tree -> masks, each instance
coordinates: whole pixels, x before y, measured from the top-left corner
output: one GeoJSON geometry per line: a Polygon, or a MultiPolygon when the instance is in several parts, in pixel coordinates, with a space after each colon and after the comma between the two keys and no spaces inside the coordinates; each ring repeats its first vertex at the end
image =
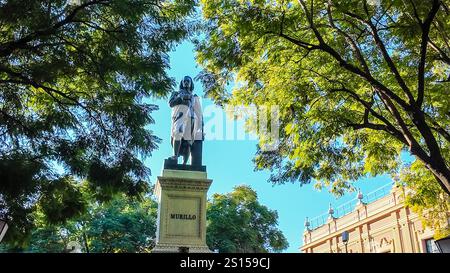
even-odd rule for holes
{"type": "Polygon", "coordinates": [[[143,159],[155,149],[159,140],[146,126],[154,122],[150,115],[157,107],[143,100],[152,97],[166,96],[175,82],[165,73],[169,65],[167,52],[188,35],[190,25],[188,18],[194,10],[195,0],[157,1],[135,0],[83,0],[79,1],[57,0],[7,0],[0,3],[0,216],[7,218],[10,228],[5,239],[19,243],[25,239],[33,227],[31,215],[37,206],[51,206],[43,211],[56,212],[45,216],[53,223],[62,223],[67,219],[82,214],[85,204],[79,199],[80,193],[74,181],[87,180],[89,188],[99,201],[109,200],[114,193],[123,192],[134,196],[144,193],[149,189],[146,180],[151,170],[143,164],[143,159]],[[55,211],[57,203],[66,210],[55,211]]]}
{"type": "Polygon", "coordinates": [[[62,253],[66,247],[67,243],[69,242],[67,237],[61,231],[60,227],[52,226],[37,226],[35,225],[31,232],[30,239],[27,245],[20,245],[4,242],[0,245],[0,253],[21,253],[25,252],[38,253],[62,253]]]}
{"type": "MultiPolygon", "coordinates": [[[[70,242],[77,242],[85,253],[124,253],[149,252],[155,245],[156,234],[157,204],[152,197],[148,196],[143,200],[134,199],[122,194],[117,194],[108,202],[100,203],[91,198],[86,190],[82,187],[81,191],[87,204],[85,213],[64,223],[49,223],[45,212],[40,207],[33,213],[34,225],[29,239],[26,244],[19,246],[13,242],[0,245],[0,252],[35,252],[39,253],[50,252],[54,253],[66,251],[70,242]]],[[[221,252],[278,252],[288,247],[288,243],[281,231],[277,229],[278,216],[276,211],[272,211],[258,202],[256,192],[247,186],[238,186],[229,194],[215,194],[212,201],[207,204],[207,242],[211,249],[217,249],[221,252]]]]}
{"type": "MultiPolygon", "coordinates": [[[[64,225],[69,227],[70,233],[66,227],[51,225],[39,226],[35,227],[32,231],[31,238],[28,246],[20,250],[21,252],[40,253],[62,253],[67,251],[69,242],[77,242],[77,235],[74,231],[73,233],[74,227],[71,223],[64,225]]],[[[4,252],[11,252],[8,249],[4,252]]]]}
{"type": "Polygon", "coordinates": [[[252,253],[279,252],[288,247],[288,243],[282,233],[277,227],[278,214],[258,202],[256,192],[248,186],[236,186],[232,193],[224,194],[213,194],[212,201],[208,203],[207,210],[207,243],[210,249],[219,250],[219,252],[232,253],[252,253]]]}
{"type": "Polygon", "coordinates": [[[142,201],[134,200],[123,194],[115,196],[111,201],[101,204],[91,200],[90,204],[85,214],[75,219],[71,219],[63,224],[54,224],[48,223],[44,213],[38,210],[34,218],[36,222],[31,233],[30,239],[27,244],[18,249],[13,243],[8,245],[2,250],[5,252],[17,252],[58,253],[67,251],[69,242],[75,242],[79,244],[83,252],[92,253],[125,253],[148,252],[154,247],[156,231],[157,203],[152,198],[147,198],[142,201]]]}
{"type": "Polygon", "coordinates": [[[450,235],[450,227],[449,223],[450,215],[450,198],[437,183],[433,183],[434,178],[420,162],[414,162],[410,168],[405,168],[401,173],[400,178],[404,187],[405,193],[405,204],[418,214],[424,226],[431,228],[434,232],[434,239],[440,239],[450,235]]]}
{"type": "Polygon", "coordinates": [[[351,182],[368,174],[375,175],[398,170],[401,152],[406,150],[425,166],[446,193],[450,193],[450,46],[449,42],[450,16],[449,2],[444,0],[376,1],[347,0],[343,1],[314,0],[284,1],[227,1],[203,0],[202,5],[206,37],[197,43],[197,60],[205,68],[198,77],[203,83],[207,94],[220,104],[237,105],[278,106],[280,114],[280,148],[275,151],[258,150],[255,159],[256,169],[268,169],[272,171],[270,181],[274,183],[319,181],[318,186],[330,185],[332,191],[341,194],[343,189],[351,187],[351,182]],[[226,85],[235,78],[239,83],[231,95],[227,92],[226,85]]]}
{"type": "Polygon", "coordinates": [[[134,252],[148,252],[153,248],[155,244],[157,209],[157,203],[153,200],[149,198],[142,202],[133,201],[122,197],[114,200],[107,205],[100,206],[93,211],[92,216],[86,228],[85,226],[86,237],[85,248],[88,247],[90,252],[103,253],[116,253],[123,252],[127,253],[134,252]]]}

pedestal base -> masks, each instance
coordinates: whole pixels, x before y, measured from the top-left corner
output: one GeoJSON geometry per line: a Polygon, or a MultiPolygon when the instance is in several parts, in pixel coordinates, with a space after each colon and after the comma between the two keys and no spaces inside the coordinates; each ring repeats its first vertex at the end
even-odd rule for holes
{"type": "Polygon", "coordinates": [[[152,253],[212,253],[212,252],[206,245],[202,247],[200,246],[182,246],[166,244],[157,244],[153,250],[152,249],[152,253]]]}
{"type": "Polygon", "coordinates": [[[211,253],[206,244],[206,195],[212,180],[208,179],[206,172],[174,169],[164,169],[162,175],[158,177],[155,189],[155,193],[158,199],[158,216],[156,245],[152,252],[157,253],[189,252],[190,253],[211,253]]]}

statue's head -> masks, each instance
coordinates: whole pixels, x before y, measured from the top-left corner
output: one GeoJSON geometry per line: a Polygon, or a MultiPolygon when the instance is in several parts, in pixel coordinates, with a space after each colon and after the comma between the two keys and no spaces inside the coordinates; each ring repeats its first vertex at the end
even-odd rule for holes
{"type": "Polygon", "coordinates": [[[193,81],[191,77],[187,76],[186,75],[180,83],[180,89],[185,89],[191,92],[193,91],[194,87],[193,81]]]}

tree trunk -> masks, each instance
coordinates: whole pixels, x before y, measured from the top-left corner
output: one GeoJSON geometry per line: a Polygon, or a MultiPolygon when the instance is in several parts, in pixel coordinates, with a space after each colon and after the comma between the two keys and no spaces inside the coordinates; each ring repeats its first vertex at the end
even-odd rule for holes
{"type": "Polygon", "coordinates": [[[88,244],[87,236],[85,232],[83,230],[83,239],[85,247],[86,253],[90,253],[89,247],[88,244]]]}
{"type": "Polygon", "coordinates": [[[431,171],[442,188],[446,193],[450,195],[450,169],[446,164],[445,160],[442,155],[442,152],[429,126],[425,121],[425,117],[422,111],[417,108],[413,113],[413,122],[416,126],[423,138],[429,151],[429,156],[425,154],[426,155],[419,156],[419,154],[415,154],[425,163],[425,166],[431,171]]]}
{"type": "MultiPolygon", "coordinates": [[[[438,168],[438,169],[427,166],[427,167],[433,174],[440,185],[446,193],[450,196],[450,172],[447,167],[442,168],[438,168]]],[[[430,160],[433,161],[433,159],[430,160]]]]}
{"type": "Polygon", "coordinates": [[[427,169],[432,172],[432,173],[443,190],[450,196],[450,170],[447,168],[443,162],[442,163],[435,159],[436,158],[426,156],[426,157],[420,155],[412,151],[412,154],[416,156],[420,161],[422,161],[427,169]]]}

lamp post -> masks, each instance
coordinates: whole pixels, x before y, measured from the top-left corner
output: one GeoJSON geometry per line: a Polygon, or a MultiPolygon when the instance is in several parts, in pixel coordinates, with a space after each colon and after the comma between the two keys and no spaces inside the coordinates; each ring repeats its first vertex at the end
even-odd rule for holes
{"type": "Polygon", "coordinates": [[[7,224],[6,220],[0,218],[0,242],[1,242],[8,228],[8,224],[7,224]]]}
{"type": "Polygon", "coordinates": [[[308,231],[310,231],[310,223],[308,217],[306,217],[304,225],[305,225],[305,229],[308,231]]]}
{"type": "Polygon", "coordinates": [[[348,253],[347,245],[349,240],[349,233],[348,231],[344,231],[341,236],[342,236],[342,240],[345,246],[345,252],[348,253]]]}
{"type": "Polygon", "coordinates": [[[435,243],[437,246],[441,254],[442,253],[450,253],[450,236],[445,237],[447,238],[440,239],[435,241],[435,243]]]}

